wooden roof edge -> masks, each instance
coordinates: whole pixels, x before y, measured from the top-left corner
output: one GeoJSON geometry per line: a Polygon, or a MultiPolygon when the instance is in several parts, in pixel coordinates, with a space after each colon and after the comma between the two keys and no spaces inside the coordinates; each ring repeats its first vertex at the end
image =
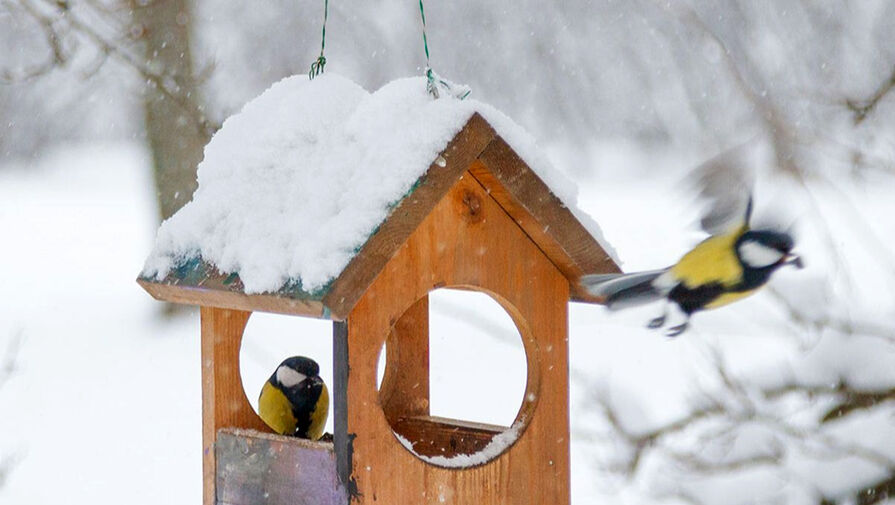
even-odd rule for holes
{"type": "Polygon", "coordinates": [[[157,280],[140,277],[136,281],[151,295],[160,301],[252,311],[261,311],[339,320],[344,320],[365,291],[410,235],[443,197],[468,170],[570,281],[571,300],[589,303],[601,303],[580,287],[577,281],[583,274],[620,272],[618,266],[564,204],[496,132],[482,116],[476,111],[414,185],[412,192],[402,198],[325,292],[317,297],[280,292],[256,294],[245,294],[237,277],[235,285],[229,282],[232,276],[218,272],[211,266],[201,262],[205,267],[194,280],[172,279],[157,280]]]}
{"type": "Polygon", "coordinates": [[[259,311],[327,319],[329,315],[321,300],[290,297],[278,293],[247,294],[239,290],[225,289],[215,285],[177,284],[167,279],[160,281],[140,276],[135,281],[156,300],[189,305],[205,306],[254,312],[259,311]]]}
{"type": "Polygon", "coordinates": [[[472,174],[507,213],[542,250],[570,282],[572,300],[590,303],[602,303],[588,293],[577,283],[581,276],[588,274],[621,272],[620,268],[611,257],[564,203],[555,195],[543,181],[513,150],[501,137],[497,136],[479,156],[480,163],[474,163],[470,170],[472,174]]]}
{"type": "Polygon", "coordinates": [[[402,199],[385,219],[379,228],[367,241],[334,282],[322,301],[329,308],[333,320],[343,320],[400,247],[437,204],[467,171],[469,167],[496,136],[496,132],[479,113],[475,112],[416,183],[413,191],[402,199]]]}

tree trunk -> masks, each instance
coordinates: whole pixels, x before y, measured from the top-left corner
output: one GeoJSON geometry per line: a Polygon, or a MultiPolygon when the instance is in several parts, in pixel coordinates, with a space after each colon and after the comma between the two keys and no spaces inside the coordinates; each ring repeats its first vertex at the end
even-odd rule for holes
{"type": "Polygon", "coordinates": [[[161,219],[167,219],[190,199],[196,187],[196,166],[202,158],[202,150],[210,136],[204,119],[192,63],[190,46],[192,21],[190,0],[133,0],[134,21],[139,28],[144,42],[147,66],[153,71],[163,75],[164,91],[155,86],[147,85],[144,95],[145,130],[151,153],[158,202],[161,219]]]}

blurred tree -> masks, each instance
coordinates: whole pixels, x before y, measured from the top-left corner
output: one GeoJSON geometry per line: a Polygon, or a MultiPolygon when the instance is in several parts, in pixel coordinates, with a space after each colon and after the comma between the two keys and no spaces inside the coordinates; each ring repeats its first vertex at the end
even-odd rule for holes
{"type": "MultiPolygon", "coordinates": [[[[189,200],[196,185],[195,171],[204,147],[217,125],[206,118],[191,54],[192,17],[189,0],[117,0],[107,3],[96,0],[5,0],[2,5],[9,19],[0,15],[0,20],[14,28],[10,35],[0,31],[0,38],[11,38],[10,45],[16,44],[21,50],[0,56],[0,81],[5,84],[3,91],[14,90],[19,97],[39,99],[42,107],[47,98],[36,91],[48,84],[56,90],[87,88],[92,94],[75,93],[66,101],[90,108],[100,105],[94,87],[128,89],[128,81],[113,83],[96,78],[107,66],[109,58],[138,76],[138,89],[143,102],[144,127],[153,163],[160,217],[167,218],[189,200]]],[[[32,148],[20,145],[29,139],[40,138],[43,131],[60,132],[59,125],[67,122],[73,130],[84,127],[76,114],[71,117],[42,117],[40,123],[20,125],[13,119],[3,126],[22,135],[11,135],[19,145],[5,148],[6,152],[26,154],[42,146],[43,142],[32,143],[32,148]]],[[[36,114],[32,110],[21,116],[24,122],[36,114]]],[[[5,94],[0,94],[0,108],[4,105],[5,94]]],[[[103,118],[102,114],[93,113],[86,116],[103,118]]]]}
{"type": "Polygon", "coordinates": [[[202,157],[202,150],[213,132],[205,117],[192,59],[191,40],[193,17],[189,0],[130,0],[133,16],[132,35],[142,42],[146,67],[161,78],[161,82],[150,81],[143,93],[143,102],[146,134],[151,153],[161,218],[166,219],[190,199],[196,187],[196,168],[202,157]]]}

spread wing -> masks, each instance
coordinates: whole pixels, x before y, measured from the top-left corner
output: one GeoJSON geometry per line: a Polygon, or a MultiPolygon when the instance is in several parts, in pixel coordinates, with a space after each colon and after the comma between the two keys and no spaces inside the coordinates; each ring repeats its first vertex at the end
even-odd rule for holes
{"type": "Polygon", "coordinates": [[[700,222],[703,229],[712,235],[726,234],[748,225],[752,211],[752,189],[754,185],[754,149],[751,141],[723,152],[700,165],[693,171],[692,178],[700,197],[707,203],[700,222]]]}

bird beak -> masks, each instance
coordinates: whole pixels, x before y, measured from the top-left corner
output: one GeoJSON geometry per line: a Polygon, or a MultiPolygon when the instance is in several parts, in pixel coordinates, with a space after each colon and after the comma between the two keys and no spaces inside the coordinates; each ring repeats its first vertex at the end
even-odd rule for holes
{"type": "Polygon", "coordinates": [[[804,265],[801,256],[794,254],[790,253],[786,255],[784,262],[785,265],[792,265],[799,269],[803,269],[804,265]]]}

